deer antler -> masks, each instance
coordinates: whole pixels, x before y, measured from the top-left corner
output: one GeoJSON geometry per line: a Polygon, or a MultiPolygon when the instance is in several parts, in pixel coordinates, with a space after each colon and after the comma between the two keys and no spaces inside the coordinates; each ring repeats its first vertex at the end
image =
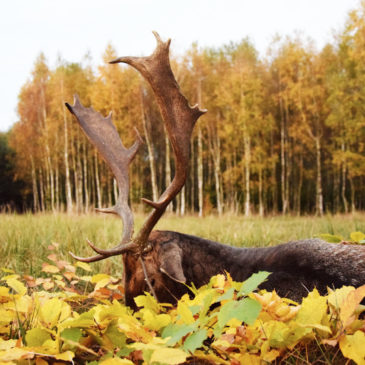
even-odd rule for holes
{"type": "Polygon", "coordinates": [[[120,197],[115,207],[105,210],[98,210],[108,213],[116,213],[121,216],[125,225],[125,230],[120,244],[109,250],[100,250],[89,241],[89,245],[99,254],[89,258],[82,258],[72,255],[78,260],[89,262],[100,260],[110,256],[116,255],[138,248],[142,252],[146,247],[149,235],[171,201],[180,191],[184,185],[187,177],[190,148],[190,138],[197,119],[207,111],[199,109],[197,105],[190,107],[187,100],[182,94],[172,72],[169,60],[169,50],[171,39],[164,43],[157,33],[153,32],[158,44],[153,54],[148,57],[121,57],[109,63],[127,63],[139,71],[152,87],[173,149],[175,162],[175,175],[172,182],[166,189],[157,202],[146,199],[141,199],[153,208],[147,219],[136,237],[132,241],[133,225],[133,216],[127,203],[128,197],[128,180],[127,169],[137,150],[140,143],[139,139],[128,151],[124,148],[111,121],[111,117],[104,118],[92,109],[84,108],[76,97],[74,106],[66,105],[71,112],[76,116],[83,130],[111,168],[117,180],[120,192],[120,197]]]}
{"type": "Polygon", "coordinates": [[[74,105],[65,104],[71,113],[75,115],[82,129],[91,142],[97,149],[108,165],[111,169],[116,179],[119,190],[119,195],[114,207],[103,209],[96,209],[100,212],[115,214],[119,215],[123,222],[123,233],[120,243],[114,248],[110,250],[103,250],[99,249],[89,241],[88,242],[92,249],[100,254],[89,258],[82,258],[71,254],[75,259],[88,262],[97,261],[105,258],[114,254],[113,252],[121,253],[120,250],[124,251],[133,247],[131,241],[133,233],[134,221],[132,212],[128,204],[129,188],[128,166],[133,159],[143,140],[136,129],[137,138],[136,142],[128,149],[124,147],[116,129],[112,122],[111,114],[105,118],[99,113],[90,108],[85,108],[81,103],[77,95],[74,95],[74,105]]]}
{"type": "Polygon", "coordinates": [[[169,60],[169,49],[171,41],[163,42],[157,32],[153,32],[157,42],[157,46],[153,54],[148,57],[120,57],[109,63],[117,63],[121,62],[126,63],[138,70],[149,83],[153,90],[173,149],[175,162],[175,175],[173,180],[156,203],[146,199],[141,199],[154,208],[148,217],[134,241],[140,245],[145,245],[150,233],[164,212],[167,206],[171,201],[180,191],[184,185],[187,177],[189,157],[190,155],[190,140],[193,129],[198,118],[207,111],[199,109],[198,105],[190,107],[188,101],[182,94],[172,72],[169,60]]]}

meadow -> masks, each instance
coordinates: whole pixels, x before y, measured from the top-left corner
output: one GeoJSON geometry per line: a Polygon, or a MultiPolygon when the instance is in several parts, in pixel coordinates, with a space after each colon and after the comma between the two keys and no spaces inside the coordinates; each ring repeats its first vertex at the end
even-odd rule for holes
{"type": "MultiPolygon", "coordinates": [[[[85,241],[88,239],[103,248],[111,247],[119,242],[122,230],[121,220],[113,217],[94,214],[84,215],[50,214],[26,214],[22,215],[10,214],[0,214],[0,267],[12,269],[17,273],[38,276],[42,276],[42,263],[47,262],[47,257],[50,253],[49,246],[53,243],[58,243],[60,257],[65,260],[73,261],[67,252],[71,251],[80,256],[88,256],[94,254],[85,241]]],[[[327,215],[322,217],[308,216],[303,217],[293,216],[252,217],[248,218],[242,216],[228,215],[221,217],[212,215],[202,218],[191,215],[180,217],[172,214],[164,216],[158,224],[156,229],[178,231],[237,246],[253,247],[275,245],[289,241],[315,237],[325,233],[339,235],[345,238],[349,238],[351,232],[358,231],[365,232],[365,213],[358,213],[353,215],[327,215]]],[[[121,257],[113,257],[106,260],[92,264],[93,271],[106,273],[118,277],[122,272],[121,257]]],[[[142,225],[145,215],[137,214],[135,220],[136,231],[142,225]]]]}

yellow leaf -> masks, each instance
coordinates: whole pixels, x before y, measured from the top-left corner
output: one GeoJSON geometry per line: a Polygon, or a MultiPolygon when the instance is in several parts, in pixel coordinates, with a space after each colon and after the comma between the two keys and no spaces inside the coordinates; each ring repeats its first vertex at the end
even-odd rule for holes
{"type": "Polygon", "coordinates": [[[143,315],[144,325],[150,329],[156,331],[157,331],[166,326],[171,322],[171,318],[170,315],[166,314],[162,314],[156,315],[155,313],[148,309],[144,310],[143,311],[143,315]]]}
{"type": "Polygon", "coordinates": [[[187,304],[183,302],[179,301],[178,304],[177,308],[177,312],[180,316],[183,323],[186,324],[191,324],[195,322],[195,320],[187,304]]]}
{"type": "Polygon", "coordinates": [[[321,324],[322,318],[326,314],[327,310],[327,301],[326,297],[321,296],[316,289],[309,293],[307,297],[303,299],[302,304],[299,310],[295,321],[302,325],[309,325],[313,326],[315,324],[321,324]]]}
{"type": "Polygon", "coordinates": [[[43,283],[43,287],[45,290],[49,290],[53,288],[54,287],[54,283],[50,281],[45,282],[43,283]]]}
{"type": "Polygon", "coordinates": [[[30,359],[34,357],[34,353],[27,350],[20,348],[16,347],[5,351],[0,351],[0,362],[17,361],[24,359],[30,359]]]}
{"type": "Polygon", "coordinates": [[[354,242],[359,242],[363,240],[365,240],[365,234],[361,232],[357,231],[358,232],[352,232],[350,235],[351,241],[354,242]]]}
{"type": "Polygon", "coordinates": [[[1,270],[6,273],[14,274],[14,271],[11,269],[6,268],[2,267],[1,270]]]}
{"type": "Polygon", "coordinates": [[[146,292],[144,295],[137,296],[137,297],[133,299],[138,307],[143,307],[147,309],[149,309],[156,313],[158,313],[160,310],[160,306],[156,299],[149,293],[146,292]]]}
{"type": "Polygon", "coordinates": [[[220,289],[224,289],[224,287],[226,279],[224,275],[223,274],[219,274],[214,277],[213,278],[213,287],[216,288],[220,289]]]}
{"type": "Polygon", "coordinates": [[[8,275],[1,278],[2,281],[7,281],[9,279],[19,279],[20,277],[20,275],[16,274],[10,274],[12,275],[8,275]]]}
{"type": "Polygon", "coordinates": [[[56,273],[60,272],[60,270],[57,266],[49,264],[44,264],[42,267],[42,271],[48,273],[56,273]]]}
{"type": "Polygon", "coordinates": [[[350,286],[344,286],[339,289],[333,290],[335,291],[330,290],[330,293],[327,298],[329,303],[330,304],[335,308],[340,308],[342,304],[346,299],[349,293],[355,289],[354,287],[350,286]]]}
{"type": "Polygon", "coordinates": [[[16,340],[4,340],[0,339],[0,350],[8,350],[12,348],[16,347],[16,340]]]}
{"type": "MultiPolygon", "coordinates": [[[[15,316],[15,315],[14,311],[10,311],[2,308],[0,306],[0,323],[4,324],[8,324],[7,325],[14,320],[15,316]]],[[[1,346],[2,342],[0,342],[0,348],[1,350],[1,346]]]]}
{"type": "Polygon", "coordinates": [[[67,352],[64,352],[60,354],[56,354],[55,357],[58,360],[62,360],[66,361],[71,362],[74,357],[75,356],[73,352],[69,351],[65,351],[67,352]]]}
{"type": "Polygon", "coordinates": [[[101,362],[99,362],[99,365],[133,365],[133,362],[129,360],[125,359],[115,358],[110,358],[101,362]]]}
{"type": "Polygon", "coordinates": [[[186,359],[188,355],[183,350],[172,348],[160,348],[162,349],[155,350],[152,354],[150,361],[151,363],[156,362],[167,364],[173,364],[171,365],[179,364],[185,362],[186,359]]]}
{"type": "Polygon", "coordinates": [[[361,331],[356,331],[354,335],[347,335],[343,337],[340,341],[340,348],[344,356],[355,361],[359,365],[365,365],[365,334],[361,331]]]}
{"type": "Polygon", "coordinates": [[[75,266],[79,267],[80,268],[81,268],[86,271],[91,272],[92,270],[89,264],[88,264],[84,262],[77,262],[75,266]]]}
{"type": "Polygon", "coordinates": [[[60,300],[57,298],[52,298],[44,303],[41,307],[40,309],[40,313],[43,320],[48,327],[51,328],[57,323],[61,313],[62,307],[64,303],[60,300]]]}
{"type": "Polygon", "coordinates": [[[10,278],[6,280],[7,285],[17,292],[17,293],[21,295],[25,295],[27,292],[27,290],[23,283],[14,278],[10,278]]]}
{"type": "Polygon", "coordinates": [[[272,363],[280,354],[280,352],[279,351],[274,349],[270,349],[269,342],[267,341],[263,343],[263,344],[261,347],[261,357],[264,362],[272,363]]]}
{"type": "Polygon", "coordinates": [[[263,363],[259,357],[252,354],[246,353],[243,354],[243,355],[239,357],[239,360],[241,364],[250,365],[260,365],[263,363]]]}
{"type": "Polygon", "coordinates": [[[95,286],[95,291],[97,291],[99,289],[104,287],[109,284],[110,280],[109,276],[108,278],[105,278],[98,281],[95,286]]]}
{"type": "Polygon", "coordinates": [[[15,300],[15,308],[17,312],[27,313],[32,305],[32,298],[26,295],[22,295],[24,296],[17,297],[15,300]]]}
{"type": "Polygon", "coordinates": [[[110,277],[110,276],[106,274],[95,274],[97,275],[93,275],[91,279],[91,282],[95,284],[96,283],[97,283],[102,280],[108,279],[109,281],[110,277]]]}
{"type": "Polygon", "coordinates": [[[340,308],[340,320],[341,320],[344,327],[346,327],[350,324],[352,323],[355,318],[354,313],[356,309],[362,300],[365,296],[365,285],[362,286],[357,288],[349,293],[346,299],[343,303],[340,308]]]}
{"type": "Polygon", "coordinates": [[[90,277],[92,276],[82,276],[81,275],[80,280],[88,282],[90,282],[92,278],[90,277]]]}
{"type": "Polygon", "coordinates": [[[0,286],[0,303],[4,303],[4,302],[8,301],[8,300],[10,297],[9,292],[9,288],[8,288],[4,286],[0,286]]]}

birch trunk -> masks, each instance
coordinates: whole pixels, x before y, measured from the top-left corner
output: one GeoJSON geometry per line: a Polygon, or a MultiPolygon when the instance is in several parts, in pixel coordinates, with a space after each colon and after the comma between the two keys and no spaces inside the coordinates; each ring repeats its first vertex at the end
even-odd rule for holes
{"type": "Polygon", "coordinates": [[[280,105],[280,116],[281,114],[280,121],[280,152],[281,174],[281,190],[282,210],[282,214],[286,214],[287,212],[287,204],[288,206],[286,199],[286,171],[285,148],[285,144],[286,146],[285,137],[285,125],[283,109],[281,95],[280,97],[279,103],[280,105]]]}
{"type": "MultiPolygon", "coordinates": [[[[198,212],[199,217],[203,217],[204,202],[203,189],[203,151],[202,132],[200,122],[198,125],[198,149],[197,154],[198,152],[197,161],[197,166],[198,188],[198,204],[199,214],[198,212]]],[[[197,90],[197,95],[198,105],[201,106],[202,104],[202,92],[201,83],[202,79],[200,78],[198,79],[197,90]]]]}
{"type": "Polygon", "coordinates": [[[355,187],[353,179],[350,175],[349,177],[350,186],[351,192],[351,212],[353,215],[356,211],[355,198],[355,187]]]}
{"type": "Polygon", "coordinates": [[[180,197],[180,215],[183,216],[185,215],[185,188],[186,190],[185,184],[181,190],[180,197]]]}
{"type": "Polygon", "coordinates": [[[84,202],[83,201],[82,187],[83,181],[82,170],[81,155],[80,141],[79,132],[77,133],[76,150],[77,150],[76,157],[76,169],[78,173],[77,174],[77,192],[79,204],[79,210],[78,208],[79,213],[81,213],[83,209],[84,202]]]}
{"type": "Polygon", "coordinates": [[[90,201],[89,197],[88,180],[88,172],[87,161],[86,144],[84,139],[83,144],[83,179],[84,199],[84,204],[85,212],[88,212],[89,210],[89,201],[90,201]]]}
{"type": "Polygon", "coordinates": [[[323,207],[323,197],[322,184],[321,163],[321,141],[320,136],[316,136],[315,138],[316,154],[317,175],[316,186],[316,215],[322,216],[324,208],[323,207]]]}
{"type": "Polygon", "coordinates": [[[44,197],[45,197],[44,190],[43,173],[41,168],[39,168],[39,182],[40,200],[40,207],[42,212],[46,211],[45,210],[45,206],[44,197]]]}
{"type": "Polygon", "coordinates": [[[347,169],[345,155],[345,145],[343,141],[341,145],[342,157],[342,178],[341,195],[344,207],[344,212],[347,214],[349,210],[348,207],[348,202],[346,196],[346,171],[347,169]]]}
{"type": "Polygon", "coordinates": [[[37,184],[36,171],[35,169],[33,156],[32,155],[30,156],[31,162],[31,172],[32,180],[33,198],[33,206],[34,212],[38,212],[40,208],[39,206],[38,189],[37,184]]]}
{"type": "Polygon", "coordinates": [[[65,186],[66,200],[66,204],[67,214],[72,213],[73,209],[72,195],[71,191],[70,174],[69,164],[68,157],[69,159],[68,152],[68,125],[66,112],[65,107],[64,97],[63,80],[61,80],[61,89],[62,107],[64,123],[64,153],[65,175],[65,186]]]}
{"type": "Polygon", "coordinates": [[[94,166],[95,180],[96,196],[97,200],[96,204],[97,208],[101,208],[102,207],[101,194],[100,184],[99,173],[98,160],[97,156],[97,152],[98,151],[94,150],[94,166]]]}
{"type": "Polygon", "coordinates": [[[220,148],[220,140],[218,135],[216,131],[216,135],[215,139],[211,134],[211,151],[213,162],[215,187],[216,193],[217,211],[220,217],[223,213],[223,202],[222,195],[221,176],[221,172],[220,167],[221,163],[220,148]]]}
{"type": "Polygon", "coordinates": [[[43,122],[45,134],[45,141],[46,159],[47,175],[47,179],[50,193],[50,197],[51,209],[53,212],[55,209],[54,203],[55,199],[54,188],[54,174],[51,161],[51,157],[49,145],[49,138],[47,118],[46,102],[45,97],[44,86],[42,85],[40,90],[41,92],[41,105],[43,122]]]}
{"type": "Polygon", "coordinates": [[[250,138],[247,134],[247,131],[244,131],[244,164],[245,186],[245,194],[244,213],[246,217],[247,217],[251,215],[251,211],[250,206],[251,205],[250,198],[250,171],[251,153],[250,142],[250,138]]]}
{"type": "Polygon", "coordinates": [[[263,172],[262,163],[260,160],[260,165],[258,173],[259,183],[258,189],[259,197],[259,213],[260,217],[263,217],[264,215],[264,211],[263,192],[263,172]]]}

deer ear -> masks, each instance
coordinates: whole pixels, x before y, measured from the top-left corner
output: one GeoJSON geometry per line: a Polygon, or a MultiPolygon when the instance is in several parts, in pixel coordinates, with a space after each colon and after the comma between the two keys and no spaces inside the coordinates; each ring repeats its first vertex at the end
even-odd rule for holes
{"type": "Polygon", "coordinates": [[[167,245],[162,245],[161,249],[160,260],[160,271],[176,282],[185,283],[186,279],[183,271],[182,260],[183,257],[182,250],[177,244],[165,244],[167,245]]]}

